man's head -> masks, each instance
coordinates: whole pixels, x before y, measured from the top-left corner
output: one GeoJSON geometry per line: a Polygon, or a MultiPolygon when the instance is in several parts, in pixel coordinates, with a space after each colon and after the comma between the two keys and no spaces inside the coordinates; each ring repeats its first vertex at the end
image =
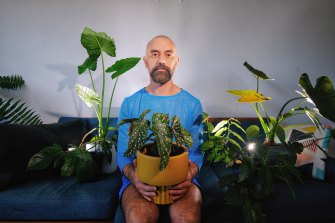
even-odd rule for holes
{"type": "Polygon", "coordinates": [[[173,41],[167,36],[159,35],[150,40],[147,45],[146,50],[146,54],[144,58],[145,65],[149,72],[151,78],[153,82],[163,85],[170,80],[174,72],[176,67],[179,62],[179,58],[177,52],[176,47],[173,41]]]}

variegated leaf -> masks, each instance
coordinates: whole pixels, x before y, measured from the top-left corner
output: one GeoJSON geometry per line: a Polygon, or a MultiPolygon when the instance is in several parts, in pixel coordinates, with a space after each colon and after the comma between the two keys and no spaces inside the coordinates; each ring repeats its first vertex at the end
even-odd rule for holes
{"type": "Polygon", "coordinates": [[[126,156],[130,156],[135,154],[144,144],[145,143],[149,128],[149,127],[147,124],[146,120],[139,119],[131,123],[131,125],[129,133],[129,137],[128,148],[124,155],[126,156]]]}
{"type": "Polygon", "coordinates": [[[86,87],[79,84],[76,84],[75,88],[77,95],[88,105],[86,106],[92,107],[94,103],[99,104],[101,99],[97,93],[91,89],[86,87]]]}

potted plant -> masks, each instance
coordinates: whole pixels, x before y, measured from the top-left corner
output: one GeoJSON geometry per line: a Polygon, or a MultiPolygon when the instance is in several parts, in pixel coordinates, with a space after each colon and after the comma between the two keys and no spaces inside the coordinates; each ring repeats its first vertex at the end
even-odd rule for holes
{"type": "Polygon", "coordinates": [[[230,127],[234,121],[228,120],[218,123],[215,128],[212,124],[206,123],[208,131],[208,139],[202,146],[203,150],[208,153],[207,159],[211,161],[222,163],[236,170],[232,174],[228,174],[221,178],[219,182],[220,186],[228,186],[228,191],[226,199],[228,205],[237,206],[242,208],[245,219],[250,222],[265,222],[265,217],[258,203],[259,199],[269,196],[274,192],[274,180],[279,179],[286,183],[294,196],[294,192],[291,185],[292,178],[296,178],[302,181],[300,173],[295,166],[297,155],[303,151],[303,145],[298,142],[286,142],[285,131],[281,124],[286,119],[298,115],[307,115],[318,128],[321,128],[321,124],[317,116],[317,111],[313,108],[303,105],[310,101],[309,95],[315,96],[313,100],[321,104],[324,112],[329,117],[333,118],[329,111],[325,109],[325,103],[334,103],[334,90],[327,77],[323,77],[319,79],[315,90],[311,85],[307,75],[303,74],[300,78],[299,82],[305,91],[300,94],[301,96],[288,100],[282,107],[276,117],[268,115],[262,103],[272,99],[260,93],[259,88],[259,80],[271,80],[265,73],[254,68],[245,61],[244,65],[257,78],[257,86],[256,90],[230,90],[227,92],[240,96],[237,102],[242,102],[251,103],[256,113],[260,123],[261,129],[255,125],[251,125],[244,131],[239,131],[239,134],[232,134],[230,127]],[[238,140],[240,146],[230,137],[238,135],[246,141],[238,140]],[[295,101],[299,102],[287,111],[287,106],[295,101]]]}
{"type": "Polygon", "coordinates": [[[98,172],[92,154],[96,154],[102,152],[102,159],[103,167],[101,167],[104,173],[110,173],[115,171],[117,167],[115,159],[116,153],[115,154],[116,137],[115,133],[117,129],[113,126],[109,126],[109,122],[111,114],[112,103],[115,90],[119,77],[135,66],[140,61],[140,57],[134,57],[117,60],[110,67],[106,68],[104,55],[112,57],[116,57],[116,47],[113,39],[104,32],[96,32],[86,26],[81,35],[81,44],[87,51],[88,57],[82,65],[78,66],[78,74],[81,75],[87,70],[89,75],[92,88],[86,87],[79,84],[75,86],[76,93],[89,107],[93,107],[95,113],[98,120],[98,127],[91,130],[84,137],[82,142],[79,146],[71,145],[71,149],[67,151],[63,151],[57,144],[44,149],[32,157],[28,165],[28,170],[44,168],[54,163],[55,167],[61,166],[61,176],[69,176],[76,172],[80,182],[85,182],[96,178],[98,172]],[[96,71],[99,58],[101,63],[102,81],[101,89],[98,89],[98,85],[93,78],[93,71],[96,71]],[[110,74],[111,79],[115,80],[112,91],[108,98],[106,94],[107,74],[110,74]],[[88,143],[86,140],[90,135],[94,135],[88,143]],[[105,104],[108,103],[107,112],[104,113],[105,104]],[[88,172],[91,174],[86,174],[88,172]]]}
{"type": "Polygon", "coordinates": [[[155,113],[153,114],[151,120],[146,120],[145,117],[151,110],[145,110],[140,116],[139,118],[121,120],[120,125],[130,122],[128,148],[124,155],[127,156],[137,155],[136,162],[136,173],[139,179],[148,184],[158,186],[158,194],[153,199],[156,204],[168,204],[173,202],[172,197],[169,195],[168,190],[169,186],[177,184],[185,180],[187,176],[188,168],[188,151],[187,147],[192,148],[192,137],[190,133],[181,126],[179,118],[175,115],[171,120],[171,125],[170,122],[169,114],[155,113]]]}
{"type": "MultiPolygon", "coordinates": [[[[0,123],[22,124],[23,125],[35,125],[42,124],[42,120],[40,119],[39,115],[27,107],[25,103],[15,99],[11,98],[7,100],[0,98],[0,123]]],[[[23,76],[17,75],[12,75],[8,76],[0,76],[0,88],[4,90],[18,90],[23,86],[25,82],[22,77],[23,76]]]]}

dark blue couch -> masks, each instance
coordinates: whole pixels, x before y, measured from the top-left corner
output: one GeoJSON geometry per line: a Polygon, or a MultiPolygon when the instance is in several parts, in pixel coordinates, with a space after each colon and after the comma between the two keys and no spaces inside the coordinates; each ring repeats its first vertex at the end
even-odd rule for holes
{"type": "MultiPolygon", "coordinates": [[[[112,174],[102,176],[96,181],[80,184],[75,176],[63,178],[59,176],[59,172],[51,168],[42,171],[32,172],[25,171],[27,163],[32,154],[51,143],[58,143],[64,147],[68,144],[78,144],[85,133],[97,125],[97,120],[93,118],[75,118],[63,117],[55,124],[48,124],[37,127],[27,127],[0,124],[0,140],[2,144],[0,148],[0,221],[12,220],[53,221],[60,221],[83,220],[87,221],[112,220],[116,223],[125,222],[119,205],[118,194],[121,184],[121,175],[119,170],[112,174]]],[[[274,196],[262,201],[263,210],[267,216],[267,222],[335,222],[335,203],[335,173],[335,160],[330,158],[327,162],[326,181],[307,180],[305,184],[297,183],[294,187],[297,198],[293,198],[286,185],[278,183],[274,196]]],[[[202,222],[240,222],[241,211],[225,205],[224,198],[225,188],[217,188],[219,177],[232,170],[219,166],[204,165],[199,175],[199,180],[203,190],[203,217],[202,222]]],[[[113,118],[110,124],[115,125],[117,120],[113,118]]]]}

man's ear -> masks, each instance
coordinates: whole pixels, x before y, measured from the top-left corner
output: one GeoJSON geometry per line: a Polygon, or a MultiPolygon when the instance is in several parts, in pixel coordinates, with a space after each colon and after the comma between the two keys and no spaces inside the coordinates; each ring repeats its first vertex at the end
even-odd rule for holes
{"type": "Polygon", "coordinates": [[[143,58],[143,62],[144,62],[146,69],[148,66],[147,65],[148,63],[145,55],[143,58]]]}

